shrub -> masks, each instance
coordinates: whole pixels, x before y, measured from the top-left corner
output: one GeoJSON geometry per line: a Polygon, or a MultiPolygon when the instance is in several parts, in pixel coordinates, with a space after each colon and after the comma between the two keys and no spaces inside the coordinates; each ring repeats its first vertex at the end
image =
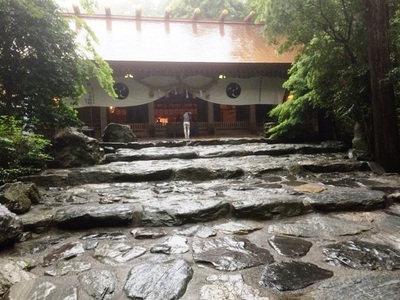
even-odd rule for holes
{"type": "Polygon", "coordinates": [[[0,116],[0,123],[0,183],[9,182],[14,180],[18,177],[24,175],[31,174],[40,170],[44,165],[45,161],[52,158],[45,152],[46,147],[50,145],[50,142],[41,135],[23,132],[23,126],[22,121],[17,120],[13,117],[5,116],[0,116]]]}

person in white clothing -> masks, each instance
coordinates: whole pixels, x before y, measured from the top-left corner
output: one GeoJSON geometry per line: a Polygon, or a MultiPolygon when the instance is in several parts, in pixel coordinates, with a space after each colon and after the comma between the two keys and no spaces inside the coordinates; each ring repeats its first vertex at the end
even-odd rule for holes
{"type": "Polygon", "coordinates": [[[189,139],[190,137],[190,120],[191,112],[186,111],[183,115],[183,127],[185,138],[185,139],[189,139]]]}

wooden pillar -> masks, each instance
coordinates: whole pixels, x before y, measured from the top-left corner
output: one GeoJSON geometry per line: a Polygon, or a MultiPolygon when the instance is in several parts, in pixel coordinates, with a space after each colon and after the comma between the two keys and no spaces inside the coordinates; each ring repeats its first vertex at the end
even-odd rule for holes
{"type": "Polygon", "coordinates": [[[209,124],[214,124],[214,104],[211,102],[207,102],[208,123],[209,124]]]}
{"type": "Polygon", "coordinates": [[[100,136],[102,136],[102,134],[105,128],[108,124],[108,107],[100,107],[100,136]]]}
{"type": "Polygon", "coordinates": [[[256,126],[256,105],[250,105],[249,108],[249,128],[251,132],[255,132],[256,126]]]}
{"type": "Polygon", "coordinates": [[[214,120],[214,104],[211,102],[207,102],[208,127],[208,135],[215,135],[214,120]]]}
{"type": "Polygon", "coordinates": [[[152,102],[148,104],[148,133],[149,137],[155,137],[155,124],[154,107],[154,102],[152,102]]]}
{"type": "Polygon", "coordinates": [[[148,104],[148,119],[149,125],[151,125],[155,124],[154,107],[154,102],[152,102],[148,104]]]}

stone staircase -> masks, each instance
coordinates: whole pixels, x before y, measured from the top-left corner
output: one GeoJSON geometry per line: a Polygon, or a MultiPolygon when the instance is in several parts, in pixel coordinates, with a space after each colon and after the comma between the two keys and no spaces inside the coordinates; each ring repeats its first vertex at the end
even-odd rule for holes
{"type": "Polygon", "coordinates": [[[22,279],[12,286],[6,299],[25,299],[22,295],[48,293],[48,299],[184,299],[398,299],[400,287],[400,212],[399,203],[400,177],[396,174],[386,174],[374,163],[349,159],[346,154],[347,148],[340,143],[306,144],[277,144],[258,138],[183,140],[158,141],[123,144],[103,144],[106,153],[103,163],[93,167],[62,170],[48,170],[39,176],[31,176],[23,179],[38,185],[43,199],[27,213],[20,216],[24,225],[24,241],[3,252],[3,257],[11,257],[22,279]],[[21,260],[32,260],[33,266],[22,268],[21,260]]]}

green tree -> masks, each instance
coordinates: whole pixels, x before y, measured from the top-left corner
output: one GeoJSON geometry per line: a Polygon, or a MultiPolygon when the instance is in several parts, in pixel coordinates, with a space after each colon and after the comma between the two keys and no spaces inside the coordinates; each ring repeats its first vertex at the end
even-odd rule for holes
{"type": "MultiPolygon", "coordinates": [[[[390,123],[390,131],[382,133],[380,125],[376,126],[376,118],[384,119],[394,112],[394,97],[384,98],[392,104],[391,109],[379,102],[376,94],[371,93],[370,76],[375,77],[371,72],[371,62],[367,51],[371,34],[366,25],[369,21],[376,22],[376,19],[366,17],[364,0],[289,0],[285,1],[273,0],[250,0],[251,7],[260,13],[259,19],[265,19],[265,31],[267,39],[272,43],[284,36],[286,40],[281,47],[281,51],[297,48],[299,54],[290,73],[290,79],[284,84],[291,92],[294,98],[282,107],[277,107],[272,113],[280,119],[281,123],[277,128],[273,128],[271,132],[276,136],[304,122],[303,116],[307,116],[300,107],[312,107],[318,109],[324,109],[327,113],[327,117],[339,124],[347,123],[352,124],[357,120],[363,123],[376,159],[389,171],[400,171],[400,165],[388,163],[391,159],[394,163],[399,160],[398,133],[397,124],[390,123]],[[397,151],[387,149],[379,150],[385,143],[391,143],[397,151]],[[387,155],[386,159],[378,152],[383,152],[387,155]],[[380,117],[376,112],[381,111],[380,117]]],[[[387,81],[388,68],[380,74],[380,82],[387,81]]],[[[381,4],[387,4],[385,0],[375,0],[381,4]]],[[[385,23],[389,21],[387,14],[385,23]]]]}
{"type": "Polygon", "coordinates": [[[30,122],[33,126],[40,128],[74,125],[79,123],[74,110],[64,105],[62,99],[67,97],[72,98],[77,98],[85,92],[85,83],[90,78],[97,77],[102,86],[112,95],[113,89],[112,69],[94,52],[93,44],[96,40],[94,36],[81,20],[75,20],[82,25],[82,30],[87,32],[85,48],[76,43],[77,34],[60,14],[60,8],[51,0],[0,0],[0,115],[7,115],[26,122],[30,122]]]}
{"type": "Polygon", "coordinates": [[[195,9],[198,8],[201,10],[201,17],[204,19],[218,19],[224,9],[228,10],[228,15],[227,19],[234,20],[243,20],[246,15],[250,12],[250,9],[245,5],[246,1],[242,0],[224,0],[220,1],[210,0],[173,0],[170,5],[173,11],[173,16],[176,17],[187,18],[191,18],[193,14],[195,9]]]}
{"type": "Polygon", "coordinates": [[[44,139],[42,135],[33,134],[25,135],[21,129],[23,124],[21,120],[16,120],[15,118],[7,116],[0,116],[0,185],[14,180],[20,176],[34,173],[40,171],[43,166],[45,161],[51,159],[51,158],[45,151],[50,142],[44,139]]]}

